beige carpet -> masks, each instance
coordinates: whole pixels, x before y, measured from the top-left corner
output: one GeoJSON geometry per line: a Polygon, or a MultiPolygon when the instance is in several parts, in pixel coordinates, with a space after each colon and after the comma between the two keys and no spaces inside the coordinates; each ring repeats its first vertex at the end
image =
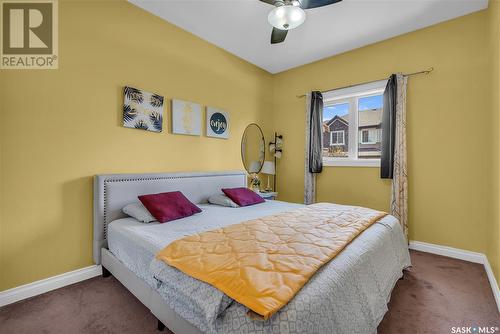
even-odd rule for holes
{"type": "MultiPolygon", "coordinates": [[[[405,279],[398,282],[392,295],[389,310],[379,327],[379,333],[450,333],[453,326],[477,326],[500,327],[500,317],[483,266],[462,261],[419,252],[411,251],[411,255],[414,267],[405,273],[405,279]]],[[[98,277],[41,295],[33,298],[0,308],[0,333],[156,333],[156,320],[144,306],[113,277],[105,278],[98,277]]]]}

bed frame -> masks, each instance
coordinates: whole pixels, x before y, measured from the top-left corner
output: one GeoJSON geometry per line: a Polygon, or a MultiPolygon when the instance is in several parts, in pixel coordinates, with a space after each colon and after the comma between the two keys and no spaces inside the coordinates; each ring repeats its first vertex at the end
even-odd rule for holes
{"type": "Polygon", "coordinates": [[[148,284],[129,269],[107,249],[107,224],[117,219],[127,217],[120,210],[126,205],[137,200],[137,196],[144,194],[156,193],[170,191],[182,191],[185,196],[195,204],[206,203],[209,196],[220,192],[220,188],[243,187],[247,186],[247,174],[243,171],[229,171],[223,172],[169,173],[143,174],[127,174],[97,175],[94,179],[94,194],[93,253],[94,263],[102,265],[103,278],[111,274],[117,279],[137,298],[148,308],[158,320],[158,330],[163,330],[166,325],[173,333],[200,334],[200,330],[188,322],[172,310],[156,290],[152,289],[148,284]]]}

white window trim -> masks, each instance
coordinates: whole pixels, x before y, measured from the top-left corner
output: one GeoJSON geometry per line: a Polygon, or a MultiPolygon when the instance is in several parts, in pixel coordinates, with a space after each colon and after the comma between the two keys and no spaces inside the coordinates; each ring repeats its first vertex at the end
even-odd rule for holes
{"type": "Polygon", "coordinates": [[[339,158],[331,158],[323,157],[323,165],[329,167],[380,167],[380,159],[361,159],[339,158]]]}
{"type": "MultiPolygon", "coordinates": [[[[338,130],[334,131],[331,131],[330,134],[330,146],[340,146],[345,145],[345,131],[343,130],[338,130]],[[333,134],[336,133],[342,133],[342,143],[333,143],[333,134]]],[[[337,134],[337,138],[338,140],[338,136],[337,134]]]]}
{"type": "Polygon", "coordinates": [[[334,90],[323,93],[323,101],[331,101],[350,98],[354,96],[358,96],[361,92],[364,96],[377,95],[382,91],[383,93],[388,80],[381,80],[375,82],[364,84],[357,85],[345,88],[339,89],[334,90]]]}
{"type": "MultiPolygon", "coordinates": [[[[363,141],[363,131],[368,131],[368,132],[371,130],[367,129],[362,129],[360,130],[359,143],[362,144],[375,144],[378,142],[376,141],[363,141]]],[[[368,137],[369,139],[369,135],[368,133],[368,137]]]]}
{"type": "Polygon", "coordinates": [[[374,159],[361,159],[357,158],[358,154],[358,144],[370,144],[368,143],[363,143],[359,140],[358,113],[358,101],[360,98],[378,95],[384,92],[387,80],[383,80],[371,83],[358,85],[342,89],[327,92],[323,94],[324,105],[329,106],[339,104],[349,103],[349,116],[350,114],[349,124],[353,124],[356,126],[349,126],[348,134],[349,142],[349,147],[348,158],[343,158],[323,157],[323,166],[342,167],[380,167],[380,158],[374,159]],[[350,112],[354,110],[357,112],[350,112]]]}

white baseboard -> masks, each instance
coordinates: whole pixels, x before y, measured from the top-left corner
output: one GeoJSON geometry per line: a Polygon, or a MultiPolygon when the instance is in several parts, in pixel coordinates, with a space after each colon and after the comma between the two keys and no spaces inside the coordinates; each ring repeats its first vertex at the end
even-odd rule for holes
{"type": "Polygon", "coordinates": [[[470,262],[484,264],[486,256],[484,254],[455,248],[416,241],[410,241],[409,248],[415,250],[435,254],[458,259],[464,260],[470,262]]]}
{"type": "Polygon", "coordinates": [[[437,245],[418,241],[410,241],[409,248],[415,250],[430,253],[463,260],[470,262],[482,264],[484,265],[499,312],[500,312],[500,290],[490,264],[486,255],[481,253],[473,252],[450,247],[437,245]]]}
{"type": "Polygon", "coordinates": [[[486,272],[492,288],[499,312],[500,312],[500,290],[494,274],[489,262],[486,257],[486,261],[484,264],[486,272]]]}
{"type": "Polygon", "coordinates": [[[101,274],[102,268],[99,264],[83,268],[41,280],[0,292],[0,307],[47,292],[72,284],[97,276],[101,274]]]}
{"type": "MultiPolygon", "coordinates": [[[[100,275],[102,272],[102,268],[99,264],[72,271],[28,284],[0,292],[0,307],[6,305],[60,288],[72,284],[100,275]]],[[[409,249],[440,255],[463,260],[475,263],[479,263],[484,265],[499,311],[500,311],[500,290],[497,282],[489,262],[485,254],[478,253],[454,248],[450,247],[437,245],[416,241],[410,241],[409,249]]]]}

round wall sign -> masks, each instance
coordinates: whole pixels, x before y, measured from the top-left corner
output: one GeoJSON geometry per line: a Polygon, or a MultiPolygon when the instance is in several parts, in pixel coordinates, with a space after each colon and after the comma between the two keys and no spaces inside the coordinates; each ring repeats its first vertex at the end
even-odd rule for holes
{"type": "Polygon", "coordinates": [[[213,132],[217,134],[222,134],[226,131],[227,127],[227,122],[226,118],[222,113],[216,112],[210,117],[210,126],[213,132]]]}

